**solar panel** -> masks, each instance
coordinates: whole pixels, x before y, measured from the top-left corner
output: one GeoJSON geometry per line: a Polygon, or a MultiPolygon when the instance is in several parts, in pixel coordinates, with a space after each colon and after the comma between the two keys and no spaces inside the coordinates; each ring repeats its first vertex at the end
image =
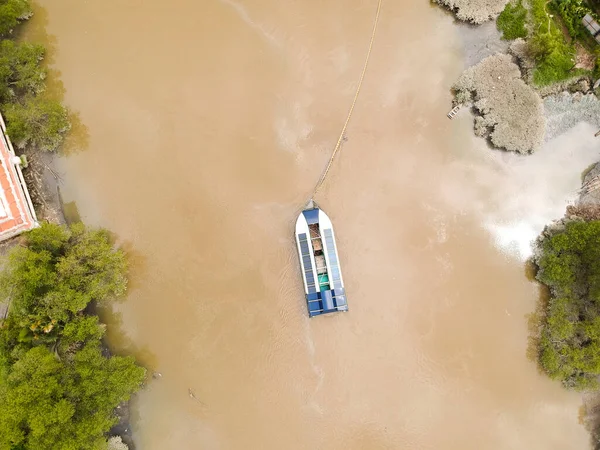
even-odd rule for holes
{"type": "Polygon", "coordinates": [[[312,210],[307,210],[303,211],[303,214],[308,224],[309,225],[313,224],[318,223],[319,211],[318,209],[310,209],[312,210]]]}
{"type": "Polygon", "coordinates": [[[600,30],[600,25],[588,14],[586,14],[582,20],[583,24],[592,35],[596,36],[600,30]]]}
{"type": "Polygon", "coordinates": [[[335,243],[333,238],[333,234],[331,229],[324,229],[323,232],[328,252],[329,259],[330,265],[329,270],[330,278],[332,282],[334,288],[342,287],[339,265],[337,258],[335,243]]]}
{"type": "Polygon", "coordinates": [[[312,293],[317,292],[315,285],[312,262],[310,256],[310,251],[307,239],[307,236],[304,232],[298,235],[301,252],[303,266],[307,285],[308,293],[312,293]]]}
{"type": "Polygon", "coordinates": [[[336,307],[347,307],[347,305],[344,288],[333,289],[333,297],[336,303],[336,307]]]}

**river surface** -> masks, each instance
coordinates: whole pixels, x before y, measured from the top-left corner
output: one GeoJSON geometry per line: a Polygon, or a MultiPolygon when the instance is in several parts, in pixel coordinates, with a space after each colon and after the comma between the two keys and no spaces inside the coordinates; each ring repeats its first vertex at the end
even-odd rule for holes
{"type": "Polygon", "coordinates": [[[450,86],[463,69],[464,49],[458,28],[447,13],[423,0],[384,1],[380,25],[365,83],[341,152],[317,200],[334,221],[350,309],[348,313],[308,319],[293,236],[294,222],[326,163],[348,111],[361,70],[376,8],[376,0],[297,1],[250,0],[41,0],[27,34],[50,47],[50,64],[62,82],[52,87],[81,118],[74,135],[88,148],[61,161],[64,198],[75,203],[86,224],[108,227],[131,254],[131,289],[126,301],[115,306],[109,340],[119,352],[133,354],[163,378],[152,381],[132,402],[132,429],[137,449],[278,449],[354,449],[559,450],[588,448],[589,436],[580,422],[581,397],[542,377],[528,356],[528,317],[539,298],[538,287],[527,278],[525,264],[530,241],[550,219],[559,217],[578,187],[580,172],[598,158],[591,127],[583,124],[527,159],[492,151],[472,135],[472,120],[466,110],[449,122],[450,86]]]}

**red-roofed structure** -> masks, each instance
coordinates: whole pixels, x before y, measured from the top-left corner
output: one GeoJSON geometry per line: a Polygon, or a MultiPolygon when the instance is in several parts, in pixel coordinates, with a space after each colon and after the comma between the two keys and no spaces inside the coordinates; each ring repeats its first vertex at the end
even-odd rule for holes
{"type": "Polygon", "coordinates": [[[33,206],[21,169],[21,160],[15,153],[11,142],[6,133],[6,129],[4,121],[0,114],[0,229],[0,241],[8,239],[38,226],[37,218],[33,206]]]}

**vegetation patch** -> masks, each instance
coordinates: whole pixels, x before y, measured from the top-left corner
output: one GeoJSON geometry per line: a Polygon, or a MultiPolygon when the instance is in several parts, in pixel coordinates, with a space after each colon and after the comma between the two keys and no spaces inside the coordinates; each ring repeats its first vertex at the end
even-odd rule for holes
{"type": "Polygon", "coordinates": [[[567,388],[582,390],[598,387],[598,377],[600,373],[600,220],[573,221],[548,233],[539,244],[539,254],[536,259],[539,270],[537,276],[538,280],[548,286],[552,294],[542,320],[539,347],[539,361],[542,368],[552,379],[560,380],[567,388]]]}
{"type": "MultiPolygon", "coordinates": [[[[124,254],[112,246],[105,230],[87,230],[80,223],[69,228],[46,224],[25,234],[23,245],[14,248],[10,253],[0,278],[0,293],[10,304],[8,316],[0,325],[0,442],[0,449],[38,450],[45,449],[106,449],[109,444],[105,435],[116,421],[115,408],[139,388],[145,376],[145,370],[136,365],[132,357],[106,356],[101,343],[105,330],[98,317],[87,312],[92,302],[107,302],[123,294],[126,288],[126,264],[124,254]]],[[[113,449],[118,438],[111,441],[113,449]]]]}
{"type": "Polygon", "coordinates": [[[525,38],[527,35],[526,23],[527,19],[527,10],[523,5],[522,0],[520,0],[516,3],[508,3],[497,19],[497,27],[503,34],[503,39],[512,40],[519,38],[525,38]]]}
{"type": "MultiPolygon", "coordinates": [[[[559,14],[570,35],[573,39],[579,39],[585,42],[591,36],[585,27],[582,22],[583,17],[588,14],[597,19],[597,16],[591,8],[582,0],[551,0],[548,5],[551,10],[559,14]]],[[[590,39],[593,43],[594,39],[590,39]]]]}
{"type": "Polygon", "coordinates": [[[47,70],[41,65],[46,52],[43,46],[26,42],[18,43],[8,38],[17,25],[31,16],[32,12],[27,0],[0,0],[0,110],[6,119],[8,133],[17,147],[21,149],[29,147],[44,151],[57,151],[70,127],[68,111],[58,100],[45,95],[47,70]]]}
{"type": "Polygon", "coordinates": [[[548,10],[546,0],[531,0],[532,35],[529,41],[529,50],[535,61],[536,67],[533,73],[533,80],[536,85],[543,86],[562,81],[582,73],[580,70],[575,69],[576,61],[575,47],[566,37],[548,10]]]}
{"type": "Polygon", "coordinates": [[[23,21],[29,19],[33,13],[27,0],[2,0],[0,3],[0,36],[6,36],[12,33],[12,32],[17,25],[23,21]]]}

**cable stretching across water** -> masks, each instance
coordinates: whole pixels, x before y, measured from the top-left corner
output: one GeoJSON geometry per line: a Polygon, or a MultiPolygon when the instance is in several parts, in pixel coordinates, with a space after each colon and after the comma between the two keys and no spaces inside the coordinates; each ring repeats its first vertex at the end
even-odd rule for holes
{"type": "Polygon", "coordinates": [[[377,29],[382,4],[382,0],[378,0],[377,10],[374,22],[370,41],[365,61],[354,98],[345,122],[329,161],[311,196],[311,200],[314,198],[324,182],[333,163],[335,157],[340,148],[345,135],[346,130],[354,110],[362,85],[366,73],[370,58],[377,29]]]}

